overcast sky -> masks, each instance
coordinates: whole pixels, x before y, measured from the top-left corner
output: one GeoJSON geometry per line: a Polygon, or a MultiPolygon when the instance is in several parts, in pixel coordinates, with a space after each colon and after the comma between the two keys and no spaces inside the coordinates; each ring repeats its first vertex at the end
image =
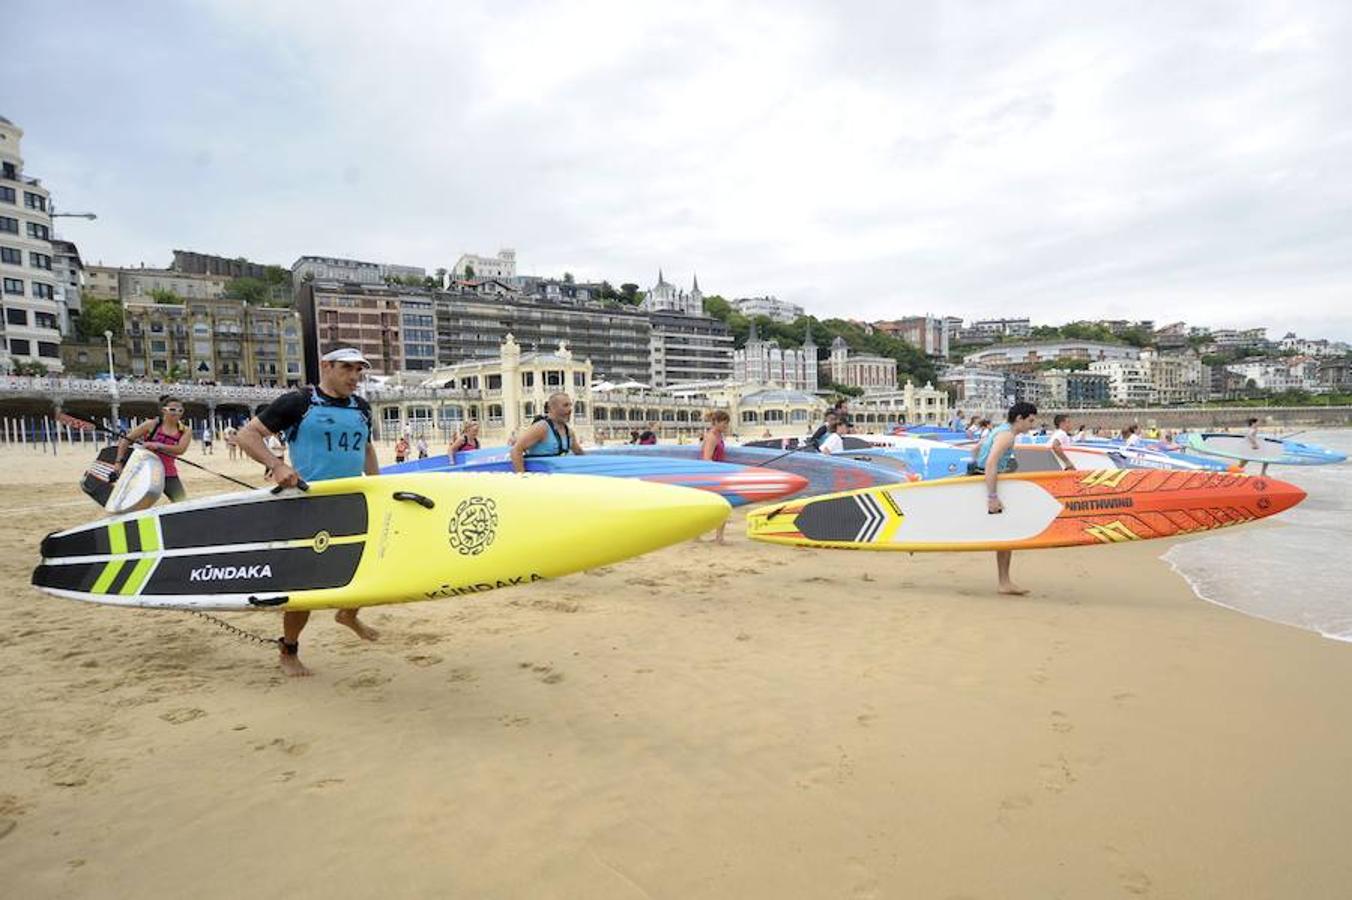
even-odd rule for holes
{"type": "Polygon", "coordinates": [[[516,247],[522,273],[653,284],[660,265],[670,280],[733,297],[772,293],[822,317],[886,318],[927,312],[974,318],[1024,314],[1040,322],[1109,317],[1255,327],[1352,340],[1352,3],[1341,1],[1120,3],[568,2],[83,2],[8,0],[9,39],[0,58],[0,113],[23,127],[26,172],[45,179],[60,209],[97,211],[98,222],[61,221],[89,263],[167,265],[174,247],[284,264],[307,253],[446,267],[461,253],[516,247]]]}

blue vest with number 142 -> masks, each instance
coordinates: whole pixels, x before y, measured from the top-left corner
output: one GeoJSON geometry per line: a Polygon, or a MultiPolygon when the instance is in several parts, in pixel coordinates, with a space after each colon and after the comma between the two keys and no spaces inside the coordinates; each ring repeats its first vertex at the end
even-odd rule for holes
{"type": "Polygon", "coordinates": [[[354,397],[339,399],[327,397],[311,386],[309,407],[299,423],[287,431],[287,438],[292,466],[306,482],[358,476],[365,472],[366,446],[370,436],[370,421],[354,397]]]}

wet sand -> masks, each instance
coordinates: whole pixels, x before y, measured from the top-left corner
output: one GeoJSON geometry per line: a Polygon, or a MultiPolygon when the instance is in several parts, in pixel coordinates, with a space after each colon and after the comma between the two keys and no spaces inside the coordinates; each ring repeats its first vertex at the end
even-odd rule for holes
{"type": "MultiPolygon", "coordinates": [[[[303,645],[313,679],[282,678],[272,651],[185,614],[96,607],[39,595],[27,585],[41,535],[95,515],[74,486],[88,454],[0,449],[0,506],[7,514],[0,628],[0,886],[15,897],[302,897],[757,898],[1336,897],[1348,893],[1352,802],[1352,647],[1206,605],[1159,559],[1168,542],[1016,554],[1014,577],[1034,593],[1021,598],[996,597],[991,555],[842,553],[752,544],[730,523],[727,546],[690,543],[596,572],[508,591],[363,612],[383,637],[368,645],[319,613],[303,645]]],[[[280,630],[275,613],[226,615],[225,619],[270,638],[280,630]]],[[[230,487],[216,478],[186,470],[190,495],[230,487]]],[[[221,443],[209,461],[258,482],[255,465],[228,465],[221,443]]]]}

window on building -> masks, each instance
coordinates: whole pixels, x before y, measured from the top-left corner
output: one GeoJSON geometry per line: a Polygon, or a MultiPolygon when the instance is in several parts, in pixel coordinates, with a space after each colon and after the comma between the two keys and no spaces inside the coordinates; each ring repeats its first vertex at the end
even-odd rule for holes
{"type": "Polygon", "coordinates": [[[36,268],[42,269],[50,271],[52,268],[52,256],[36,252],[30,252],[30,265],[36,268]]]}
{"type": "Polygon", "coordinates": [[[54,296],[54,288],[52,285],[39,282],[32,282],[32,294],[35,298],[44,299],[52,299],[54,296]]]}
{"type": "Polygon", "coordinates": [[[164,326],[162,322],[150,322],[150,333],[164,333],[164,326]]]}
{"type": "Polygon", "coordinates": [[[21,356],[27,356],[31,354],[31,349],[30,341],[26,339],[11,338],[9,341],[9,346],[11,354],[21,356]]]}
{"type": "Polygon", "coordinates": [[[151,367],[153,371],[162,372],[166,372],[168,367],[167,359],[153,359],[151,362],[151,367]]]}
{"type": "Polygon", "coordinates": [[[48,208],[46,198],[39,194],[31,192],[25,191],[24,198],[26,208],[44,211],[48,208]]]}
{"type": "Polygon", "coordinates": [[[575,388],[581,388],[586,386],[586,376],[585,372],[579,371],[575,371],[573,374],[573,384],[575,388]]]}
{"type": "Polygon", "coordinates": [[[0,216],[0,232],[6,232],[15,234],[19,234],[18,219],[11,217],[0,216]]]}
{"type": "Polygon", "coordinates": [[[26,223],[28,236],[33,239],[46,241],[50,239],[50,231],[48,226],[32,222],[26,223]]]}
{"type": "Polygon", "coordinates": [[[59,359],[60,355],[59,344],[54,342],[39,341],[37,345],[38,347],[38,356],[45,358],[59,359]]]}
{"type": "Polygon", "coordinates": [[[16,194],[15,189],[8,187],[0,186],[0,202],[16,203],[16,194]]]}
{"type": "Polygon", "coordinates": [[[18,249],[6,247],[0,247],[0,262],[13,265],[22,265],[22,252],[18,249]]]}
{"type": "Polygon", "coordinates": [[[503,407],[499,404],[490,404],[488,407],[488,420],[491,422],[501,422],[503,415],[503,407]]]}
{"type": "Polygon", "coordinates": [[[579,419],[586,419],[587,415],[587,411],[586,402],[579,401],[574,403],[573,412],[574,416],[579,419]]]}
{"type": "Polygon", "coordinates": [[[21,279],[3,278],[3,290],[5,294],[16,295],[23,295],[24,291],[24,283],[21,279]]]}
{"type": "Polygon", "coordinates": [[[34,315],[36,327],[41,328],[55,329],[58,327],[57,322],[57,317],[54,313],[39,312],[35,312],[34,315]]]}
{"type": "Polygon", "coordinates": [[[10,325],[25,326],[28,324],[27,315],[27,311],[15,308],[6,308],[5,313],[6,323],[10,325]]]}
{"type": "Polygon", "coordinates": [[[528,419],[533,418],[535,414],[535,407],[533,402],[528,401],[523,404],[523,415],[528,419]]]}
{"type": "Polygon", "coordinates": [[[530,388],[534,386],[534,372],[532,371],[521,372],[521,382],[523,387],[530,388]]]}
{"type": "Polygon", "coordinates": [[[490,375],[486,376],[486,389],[491,390],[500,390],[502,387],[502,377],[499,373],[498,375],[490,375]]]}
{"type": "Polygon", "coordinates": [[[564,372],[559,370],[547,370],[544,374],[544,383],[546,387],[562,387],[564,383],[564,372]]]}
{"type": "Polygon", "coordinates": [[[167,352],[167,342],[164,340],[150,340],[150,349],[151,353],[157,353],[161,354],[167,352]]]}

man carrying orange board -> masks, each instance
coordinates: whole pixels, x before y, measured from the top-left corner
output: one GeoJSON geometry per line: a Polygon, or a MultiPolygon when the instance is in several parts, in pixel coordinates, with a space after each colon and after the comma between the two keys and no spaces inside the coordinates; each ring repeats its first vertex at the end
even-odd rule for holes
{"type": "MultiPolygon", "coordinates": [[[[1014,447],[1017,437],[1032,430],[1038,410],[1034,404],[1020,401],[1011,406],[1007,413],[1007,421],[991,430],[983,439],[977,450],[972,468],[974,474],[984,475],[987,493],[988,514],[1000,514],[1005,511],[998,494],[998,475],[1002,472],[1009,472],[1015,469],[1014,447]]],[[[1027,594],[1027,590],[1016,586],[1010,579],[1012,551],[996,550],[999,593],[1017,595],[1027,594]]]]}

